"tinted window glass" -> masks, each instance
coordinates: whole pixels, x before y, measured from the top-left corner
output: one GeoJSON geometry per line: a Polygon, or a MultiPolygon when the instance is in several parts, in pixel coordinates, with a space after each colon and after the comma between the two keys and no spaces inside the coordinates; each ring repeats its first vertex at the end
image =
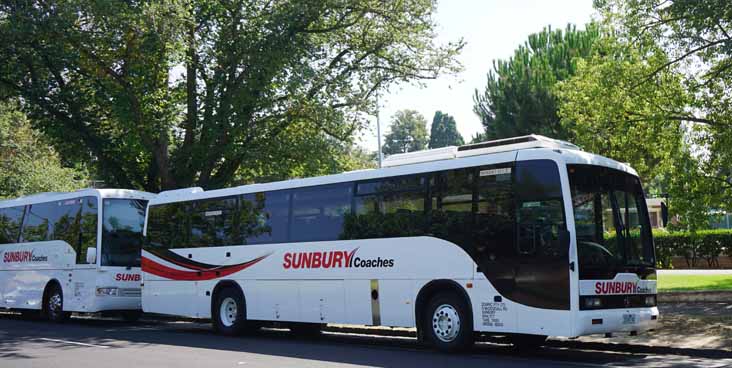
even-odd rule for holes
{"type": "Polygon", "coordinates": [[[18,207],[0,208],[0,244],[15,243],[19,240],[20,228],[25,208],[25,206],[18,207]]]}
{"type": "Polygon", "coordinates": [[[23,236],[24,241],[28,242],[57,240],[61,240],[66,242],[73,247],[77,247],[79,243],[79,219],[82,199],[72,199],[43,203],[33,204],[29,206],[29,210],[24,223],[23,236]]]}
{"type": "Polygon", "coordinates": [[[477,253],[482,257],[488,257],[489,260],[505,264],[508,259],[515,256],[515,198],[513,182],[513,166],[491,166],[477,169],[477,207],[475,229],[474,233],[477,253]]]}
{"type": "Polygon", "coordinates": [[[352,184],[337,184],[316,187],[299,189],[293,193],[291,235],[290,240],[294,242],[323,240],[338,240],[343,227],[344,218],[351,210],[352,184]]]}
{"type": "Polygon", "coordinates": [[[424,179],[420,176],[404,176],[398,177],[357,183],[357,195],[365,195],[379,193],[401,191],[408,191],[421,190],[424,185],[424,179]]]}
{"type": "Polygon", "coordinates": [[[144,224],[145,208],[147,201],[126,199],[104,199],[101,257],[101,266],[127,266],[140,267],[140,251],[143,239],[142,230],[144,224]]]}
{"type": "Polygon", "coordinates": [[[81,222],[81,238],[79,243],[75,247],[77,254],[77,264],[81,264],[86,263],[86,253],[88,248],[97,248],[98,212],[99,206],[97,197],[86,197],[82,199],[81,222]]]}
{"type": "Polygon", "coordinates": [[[281,243],[288,241],[289,208],[290,206],[290,193],[286,191],[277,191],[273,192],[261,193],[243,195],[240,199],[241,205],[240,218],[241,230],[246,244],[281,243]]]}
{"type": "Polygon", "coordinates": [[[473,228],[473,196],[474,190],[472,169],[459,169],[434,174],[430,182],[431,204],[431,211],[429,233],[437,237],[448,240],[463,248],[468,254],[475,255],[474,246],[471,232],[473,228]]]}
{"type": "Polygon", "coordinates": [[[151,247],[172,248],[179,248],[187,246],[188,226],[187,203],[182,202],[171,203],[153,206],[149,207],[146,244],[151,247]]]}
{"type": "Polygon", "coordinates": [[[238,206],[236,197],[230,197],[226,198],[221,198],[209,199],[192,202],[191,225],[189,247],[221,246],[226,245],[232,245],[240,243],[239,230],[236,219],[238,206]]]}

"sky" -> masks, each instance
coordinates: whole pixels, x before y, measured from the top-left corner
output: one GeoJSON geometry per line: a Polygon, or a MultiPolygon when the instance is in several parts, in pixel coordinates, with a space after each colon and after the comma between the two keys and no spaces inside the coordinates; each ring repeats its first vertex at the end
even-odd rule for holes
{"type": "MultiPolygon", "coordinates": [[[[591,0],[439,0],[435,18],[437,23],[437,42],[442,44],[462,38],[467,43],[458,57],[464,68],[458,75],[441,77],[435,80],[425,81],[425,88],[407,84],[393,87],[380,98],[380,111],[382,138],[389,130],[389,124],[395,112],[402,109],[413,109],[419,111],[428,121],[428,129],[435,111],[440,110],[455,117],[458,129],[467,142],[476,133],[482,131],[480,121],[473,111],[473,96],[476,89],[483,91],[487,80],[486,76],[495,59],[508,59],[519,45],[525,42],[530,34],[538,32],[550,25],[554,28],[565,28],[568,23],[576,24],[580,28],[591,20],[595,14],[591,0]]],[[[375,117],[368,130],[364,131],[359,144],[370,151],[377,151],[376,122],[375,117]]]]}

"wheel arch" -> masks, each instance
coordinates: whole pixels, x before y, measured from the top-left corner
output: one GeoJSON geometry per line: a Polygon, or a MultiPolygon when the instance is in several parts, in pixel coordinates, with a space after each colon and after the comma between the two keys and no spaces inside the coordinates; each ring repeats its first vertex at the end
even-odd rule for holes
{"type": "Polygon", "coordinates": [[[211,294],[211,298],[210,307],[211,318],[213,318],[215,311],[215,306],[217,294],[222,290],[229,287],[233,288],[237,290],[241,293],[244,310],[244,315],[247,316],[247,300],[246,295],[239,283],[233,280],[221,280],[216,284],[212,290],[211,294]]]}
{"type": "Polygon", "coordinates": [[[468,307],[468,318],[470,319],[469,324],[471,330],[474,330],[473,321],[473,311],[470,297],[465,289],[459,284],[456,281],[447,279],[437,279],[429,282],[422,287],[418,293],[415,302],[415,325],[417,329],[417,334],[420,341],[424,340],[424,332],[422,326],[423,317],[425,307],[431,298],[440,292],[449,291],[453,292],[457,295],[462,298],[468,307]]]}
{"type": "Polygon", "coordinates": [[[64,290],[62,285],[60,281],[59,282],[57,278],[53,278],[46,282],[42,295],[41,306],[40,310],[45,313],[46,312],[47,300],[49,296],[49,293],[52,287],[57,287],[61,290],[62,299],[64,295],[64,290]]]}

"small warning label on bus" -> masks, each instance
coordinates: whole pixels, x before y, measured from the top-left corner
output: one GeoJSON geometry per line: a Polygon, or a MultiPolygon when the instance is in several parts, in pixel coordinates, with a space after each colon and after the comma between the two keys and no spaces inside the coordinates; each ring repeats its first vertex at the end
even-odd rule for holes
{"type": "Polygon", "coordinates": [[[496,315],[502,312],[507,312],[507,305],[503,302],[483,302],[482,305],[482,322],[483,326],[490,327],[503,327],[504,325],[501,319],[496,315]]]}

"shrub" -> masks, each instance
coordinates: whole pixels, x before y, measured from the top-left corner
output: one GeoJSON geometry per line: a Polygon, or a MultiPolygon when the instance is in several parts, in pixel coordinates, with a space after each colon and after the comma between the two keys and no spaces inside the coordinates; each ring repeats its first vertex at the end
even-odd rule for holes
{"type": "Polygon", "coordinates": [[[695,267],[698,263],[699,259],[704,259],[709,267],[719,267],[718,257],[728,250],[732,250],[732,230],[728,229],[718,229],[714,230],[702,230],[694,232],[678,232],[654,231],[654,239],[656,250],[656,256],[659,268],[670,268],[672,256],[681,256],[685,258],[688,267],[695,267]]]}

